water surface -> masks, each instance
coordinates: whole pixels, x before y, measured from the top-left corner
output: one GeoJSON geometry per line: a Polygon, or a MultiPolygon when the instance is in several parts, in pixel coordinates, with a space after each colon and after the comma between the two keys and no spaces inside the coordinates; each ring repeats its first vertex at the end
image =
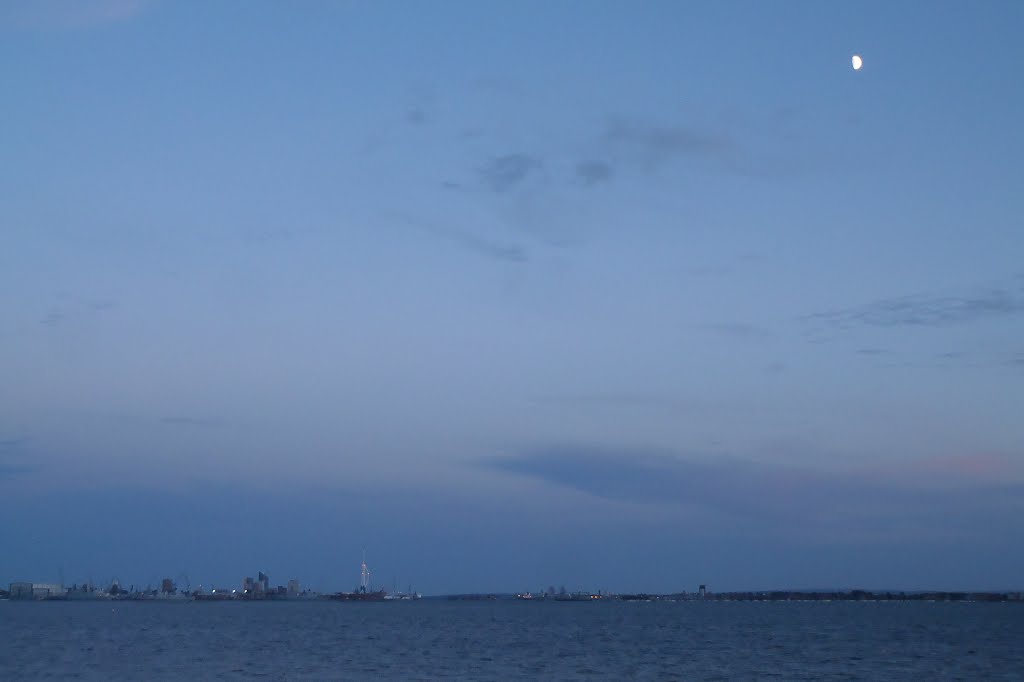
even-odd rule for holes
{"type": "Polygon", "coordinates": [[[903,679],[1024,680],[1024,604],[930,603],[736,603],[722,602],[650,603],[456,602],[424,600],[417,602],[381,603],[270,602],[264,603],[46,603],[0,602],[0,680],[43,679],[132,680],[231,679],[312,680],[317,679],[674,679],[699,680],[771,679],[798,680],[903,679]]]}

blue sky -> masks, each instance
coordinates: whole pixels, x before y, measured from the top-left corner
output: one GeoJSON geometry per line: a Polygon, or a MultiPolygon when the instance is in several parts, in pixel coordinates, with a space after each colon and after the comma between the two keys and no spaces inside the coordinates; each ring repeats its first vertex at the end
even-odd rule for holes
{"type": "Polygon", "coordinates": [[[363,547],[379,574],[430,592],[567,587],[674,590],[706,583],[726,589],[816,586],[1018,588],[1024,561],[1024,264],[1023,121],[1024,11],[1019,3],[469,2],[178,3],[137,0],[6,2],[0,12],[0,414],[0,517],[17,524],[0,554],[0,580],[106,577],[141,583],[171,574],[227,584],[260,570],[330,588],[351,587],[363,547]]]}

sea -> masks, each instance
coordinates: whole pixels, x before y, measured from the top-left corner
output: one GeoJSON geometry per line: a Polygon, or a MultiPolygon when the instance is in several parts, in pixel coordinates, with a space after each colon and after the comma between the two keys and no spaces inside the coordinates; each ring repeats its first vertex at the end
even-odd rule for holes
{"type": "Polygon", "coordinates": [[[348,603],[326,602],[0,602],[0,680],[504,680],[634,680],[1024,680],[1024,603],[828,602],[575,602],[455,601],[426,599],[412,602],[348,603]]]}

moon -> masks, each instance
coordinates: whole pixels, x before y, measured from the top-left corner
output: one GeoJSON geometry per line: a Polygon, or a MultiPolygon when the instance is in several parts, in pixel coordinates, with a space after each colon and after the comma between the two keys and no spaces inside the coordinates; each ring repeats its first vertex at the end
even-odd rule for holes
{"type": "Polygon", "coordinates": [[[862,58],[858,55],[853,55],[851,61],[853,70],[858,70],[862,67],[863,63],[862,58]]]}

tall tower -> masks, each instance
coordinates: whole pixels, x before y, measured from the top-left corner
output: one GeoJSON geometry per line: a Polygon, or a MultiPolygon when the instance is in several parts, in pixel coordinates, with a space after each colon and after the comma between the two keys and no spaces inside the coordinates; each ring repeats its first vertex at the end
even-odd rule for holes
{"type": "Polygon", "coordinates": [[[361,570],[361,577],[360,592],[365,593],[369,592],[370,588],[370,574],[365,559],[365,551],[364,549],[361,570]]]}

